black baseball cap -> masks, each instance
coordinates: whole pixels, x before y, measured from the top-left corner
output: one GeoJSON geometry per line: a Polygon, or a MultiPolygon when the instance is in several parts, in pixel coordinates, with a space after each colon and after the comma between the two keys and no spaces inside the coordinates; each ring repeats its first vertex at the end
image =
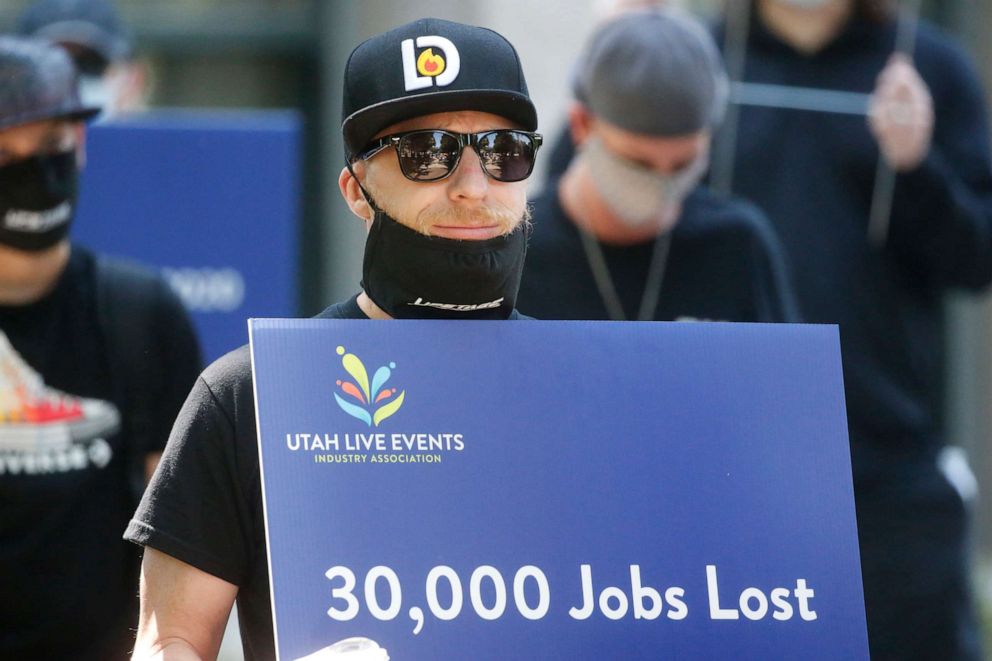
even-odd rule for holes
{"type": "Polygon", "coordinates": [[[93,117],[100,112],[100,108],[83,105],[79,97],[75,67],[67,54],[57,46],[41,40],[22,37],[0,36],[0,130],[36,121],[51,119],[85,120],[93,117]]]}
{"type": "Polygon", "coordinates": [[[426,18],[412,22],[366,40],[354,49],[346,64],[344,79],[342,129],[348,160],[386,126],[421,115],[458,110],[478,110],[506,117],[526,130],[537,130],[537,112],[529,96],[519,58],[513,46],[501,35],[491,30],[433,18],[426,18]]]}
{"type": "Polygon", "coordinates": [[[130,36],[115,6],[107,0],[38,0],[23,13],[19,21],[17,31],[20,35],[41,37],[72,49],[76,59],[87,62],[95,59],[98,66],[129,58],[133,54],[130,36]]]}

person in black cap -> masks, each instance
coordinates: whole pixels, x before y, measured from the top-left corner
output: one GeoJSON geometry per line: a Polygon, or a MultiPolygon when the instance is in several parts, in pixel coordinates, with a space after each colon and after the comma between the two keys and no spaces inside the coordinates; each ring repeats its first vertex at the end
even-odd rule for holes
{"type": "Polygon", "coordinates": [[[145,105],[147,73],[145,65],[135,57],[131,37],[113,3],[108,0],[37,0],[26,9],[20,18],[17,27],[18,34],[45,39],[61,46],[70,54],[80,74],[80,92],[83,102],[102,109],[101,118],[109,118],[120,114],[142,110],[145,105]]]}
{"type": "Polygon", "coordinates": [[[796,309],[780,243],[760,210],[746,202],[716,195],[699,183],[707,168],[711,133],[723,114],[728,86],[717,48],[704,28],[688,15],[675,9],[657,8],[624,13],[600,26],[589,41],[575,71],[575,101],[569,114],[571,135],[579,149],[559,178],[553,178],[533,203],[534,229],[520,299],[520,309],[539,318],[564,319],[708,320],[777,322],[796,321],[796,309]]]}
{"type": "MultiPolygon", "coordinates": [[[[515,303],[526,246],[526,186],[541,140],[519,59],[511,44],[491,30],[426,18],[369,39],[354,49],[345,67],[342,123],[347,161],[338,183],[351,211],[368,226],[361,293],[322,312],[320,318],[520,319],[515,303]]],[[[163,651],[209,659],[216,655],[232,604],[237,600],[244,651],[249,660],[275,657],[250,362],[246,346],[218,360],[202,374],[179,417],[160,466],[126,533],[126,538],[145,547],[141,587],[142,608],[134,658],[150,658],[163,651]]]]}
{"type": "Polygon", "coordinates": [[[0,36],[0,502],[4,503],[0,548],[0,659],[124,659],[138,615],[133,583],[138,571],[138,555],[119,538],[184,399],[200,368],[199,347],[184,309],[163,280],[135,266],[99,257],[67,238],[76,207],[77,178],[84,151],[85,122],[98,111],[80,102],[72,62],[62,50],[43,41],[0,36]]]}

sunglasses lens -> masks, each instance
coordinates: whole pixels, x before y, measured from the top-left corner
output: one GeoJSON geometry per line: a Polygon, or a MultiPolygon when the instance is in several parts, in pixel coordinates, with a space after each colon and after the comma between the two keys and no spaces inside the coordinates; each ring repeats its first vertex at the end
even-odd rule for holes
{"type": "Polygon", "coordinates": [[[459,155],[459,147],[457,138],[450,134],[439,131],[417,131],[403,136],[400,140],[397,149],[401,170],[406,177],[419,181],[431,181],[446,177],[457,164],[459,155]]]}
{"type": "Polygon", "coordinates": [[[520,131],[506,130],[490,132],[480,137],[478,148],[481,160],[487,173],[496,180],[504,182],[516,182],[527,178],[533,169],[536,152],[536,147],[533,137],[520,131]]]}

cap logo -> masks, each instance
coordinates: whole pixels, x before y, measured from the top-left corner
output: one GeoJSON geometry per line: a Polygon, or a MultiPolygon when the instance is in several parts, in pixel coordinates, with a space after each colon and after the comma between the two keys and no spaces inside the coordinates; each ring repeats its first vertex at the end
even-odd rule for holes
{"type": "Polygon", "coordinates": [[[442,56],[434,54],[432,49],[429,48],[422,52],[417,61],[417,72],[423,76],[435,77],[440,75],[444,71],[446,64],[442,56]]]}
{"type": "Polygon", "coordinates": [[[457,49],[450,40],[439,36],[424,36],[416,39],[416,48],[424,50],[417,56],[415,50],[415,43],[413,39],[406,39],[401,44],[405,88],[407,92],[434,86],[443,87],[452,83],[460,72],[460,57],[457,49]]]}

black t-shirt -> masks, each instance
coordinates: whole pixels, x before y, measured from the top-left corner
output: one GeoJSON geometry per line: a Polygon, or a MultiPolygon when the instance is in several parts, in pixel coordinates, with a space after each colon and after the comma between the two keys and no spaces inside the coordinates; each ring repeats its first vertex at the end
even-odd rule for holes
{"type": "MultiPolygon", "coordinates": [[[[654,319],[771,322],[797,322],[796,307],[780,243],[761,212],[747,202],[714,194],[700,186],[685,200],[679,221],[671,233],[667,263],[654,319]]],[[[577,228],[560,206],[557,181],[552,181],[533,203],[533,230],[518,302],[519,309],[540,319],[609,319],[607,307],[599,291],[577,228]]],[[[637,318],[655,245],[655,241],[624,247],[600,244],[612,279],[628,320],[637,318]]]]}
{"type": "MultiPolygon", "coordinates": [[[[204,371],[190,394],[176,422],[160,466],[124,536],[126,540],[151,547],[238,586],[237,608],[246,660],[275,658],[253,393],[249,348],[244,346],[219,359],[204,371]]],[[[368,319],[357,304],[357,296],[327,308],[316,318],[339,319],[368,319]]],[[[509,319],[524,319],[515,310],[509,319]]]]}
{"type": "Polygon", "coordinates": [[[114,369],[107,330],[100,325],[97,298],[97,260],[87,251],[76,246],[53,291],[30,306],[0,306],[0,504],[0,659],[92,659],[102,661],[125,658],[133,644],[136,607],[137,553],[120,539],[134,504],[128,470],[142,462],[146,451],[162,450],[168,429],[199,369],[199,350],[184,311],[165,283],[155,279],[145,298],[164,342],[149,338],[148,381],[155,383],[150,425],[157,425],[157,442],[144,439],[135,463],[135,439],[126,432],[130,412],[114,369]]]}

